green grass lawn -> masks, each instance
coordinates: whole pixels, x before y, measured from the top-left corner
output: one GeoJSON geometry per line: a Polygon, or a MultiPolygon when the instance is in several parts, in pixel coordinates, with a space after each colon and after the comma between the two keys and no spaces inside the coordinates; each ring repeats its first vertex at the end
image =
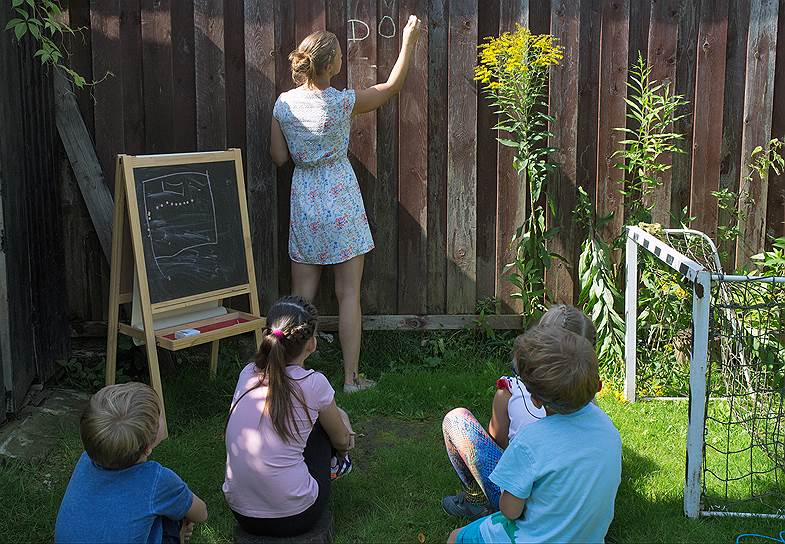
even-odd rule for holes
{"type": "MultiPolygon", "coordinates": [[[[491,341],[478,339],[467,331],[437,335],[384,333],[366,334],[362,366],[369,376],[380,380],[377,389],[348,397],[339,393],[337,400],[349,413],[359,434],[354,455],[354,471],[334,485],[333,507],[337,542],[435,542],[444,542],[449,532],[461,523],[441,512],[440,498],[457,490],[458,482],[445,453],[441,433],[441,417],[451,408],[462,405],[472,410],[481,421],[488,421],[496,377],[508,370],[504,338],[491,341]]],[[[651,402],[632,405],[619,403],[612,395],[604,395],[599,402],[623,435],[623,474],[608,542],[733,542],[738,533],[750,532],[775,536],[785,523],[745,519],[686,519],[682,514],[687,402],[651,402]]],[[[221,496],[225,456],[222,436],[228,405],[243,358],[237,354],[248,350],[236,342],[223,351],[217,380],[207,381],[207,352],[197,348],[179,358],[176,368],[163,378],[171,436],[154,451],[153,458],[176,471],[208,505],[210,520],[196,529],[194,542],[230,542],[233,519],[221,496]]],[[[0,542],[51,542],[56,513],[74,464],[82,450],[76,429],[64,429],[61,447],[36,464],[9,462],[0,465],[0,542]]],[[[341,377],[340,355],[335,343],[320,342],[319,352],[309,359],[310,365],[324,372],[338,389],[341,377]]]]}

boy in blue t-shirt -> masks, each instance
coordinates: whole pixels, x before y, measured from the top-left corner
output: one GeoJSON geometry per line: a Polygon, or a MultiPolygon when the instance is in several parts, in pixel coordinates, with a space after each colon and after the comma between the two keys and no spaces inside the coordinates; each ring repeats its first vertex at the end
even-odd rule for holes
{"type": "Polygon", "coordinates": [[[558,542],[602,543],[613,518],[615,496],[621,479],[621,441],[619,433],[605,413],[591,402],[599,386],[597,359],[593,348],[587,340],[560,327],[537,326],[516,339],[514,357],[520,376],[536,406],[545,408],[546,416],[516,435],[489,477],[502,491],[499,511],[452,532],[447,543],[525,543],[558,542]]]}
{"type": "Polygon", "coordinates": [[[152,388],[139,382],[104,387],[92,397],[80,421],[80,434],[85,450],[77,463],[60,506],[55,528],[55,543],[149,543],[178,542],[189,539],[195,522],[207,520],[207,507],[174,472],[147,458],[163,438],[163,423],[157,394],[152,388]]]}

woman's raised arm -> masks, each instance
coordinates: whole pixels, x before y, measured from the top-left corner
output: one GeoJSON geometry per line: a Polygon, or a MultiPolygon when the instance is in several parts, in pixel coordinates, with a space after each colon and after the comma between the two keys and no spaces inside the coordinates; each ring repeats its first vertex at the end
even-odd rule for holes
{"type": "Polygon", "coordinates": [[[397,59],[386,82],[377,84],[366,89],[356,91],[356,97],[353,114],[359,114],[373,111],[385,103],[402,89],[412,59],[413,51],[419,37],[421,22],[415,15],[411,15],[403,31],[402,44],[401,50],[397,59]]]}

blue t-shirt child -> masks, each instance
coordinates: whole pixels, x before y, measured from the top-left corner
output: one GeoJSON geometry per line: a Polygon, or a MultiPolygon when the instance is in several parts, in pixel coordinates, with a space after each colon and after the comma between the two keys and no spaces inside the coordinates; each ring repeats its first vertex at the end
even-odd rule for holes
{"type": "MultiPolygon", "coordinates": [[[[178,475],[154,461],[146,461],[121,470],[109,470],[96,465],[85,452],[78,461],[65,493],[57,518],[55,529],[55,543],[116,543],[120,542],[137,543],[161,543],[164,536],[164,525],[184,518],[191,506],[193,498],[192,492],[178,475]]],[[[174,534],[179,539],[179,533],[174,534]]]]}
{"type": "Polygon", "coordinates": [[[560,542],[602,543],[613,518],[615,497],[621,478],[621,436],[606,414],[592,402],[577,411],[568,415],[556,414],[550,415],[532,424],[515,436],[489,478],[501,489],[526,501],[523,516],[511,522],[500,511],[480,519],[460,530],[457,543],[527,543],[560,542]]]}

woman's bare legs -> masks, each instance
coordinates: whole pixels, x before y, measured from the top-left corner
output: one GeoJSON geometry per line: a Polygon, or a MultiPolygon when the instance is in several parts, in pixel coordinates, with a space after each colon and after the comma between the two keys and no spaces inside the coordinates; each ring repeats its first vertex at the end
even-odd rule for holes
{"type": "Polygon", "coordinates": [[[300,263],[292,261],[292,294],[300,296],[310,302],[313,301],[318,291],[319,284],[322,267],[318,265],[300,263]]]}
{"type": "Polygon", "coordinates": [[[345,378],[343,383],[354,385],[358,374],[359,358],[362,330],[362,317],[360,293],[364,262],[364,255],[360,255],[340,264],[335,265],[334,269],[335,277],[335,291],[339,306],[339,335],[342,348],[345,378]]]}

